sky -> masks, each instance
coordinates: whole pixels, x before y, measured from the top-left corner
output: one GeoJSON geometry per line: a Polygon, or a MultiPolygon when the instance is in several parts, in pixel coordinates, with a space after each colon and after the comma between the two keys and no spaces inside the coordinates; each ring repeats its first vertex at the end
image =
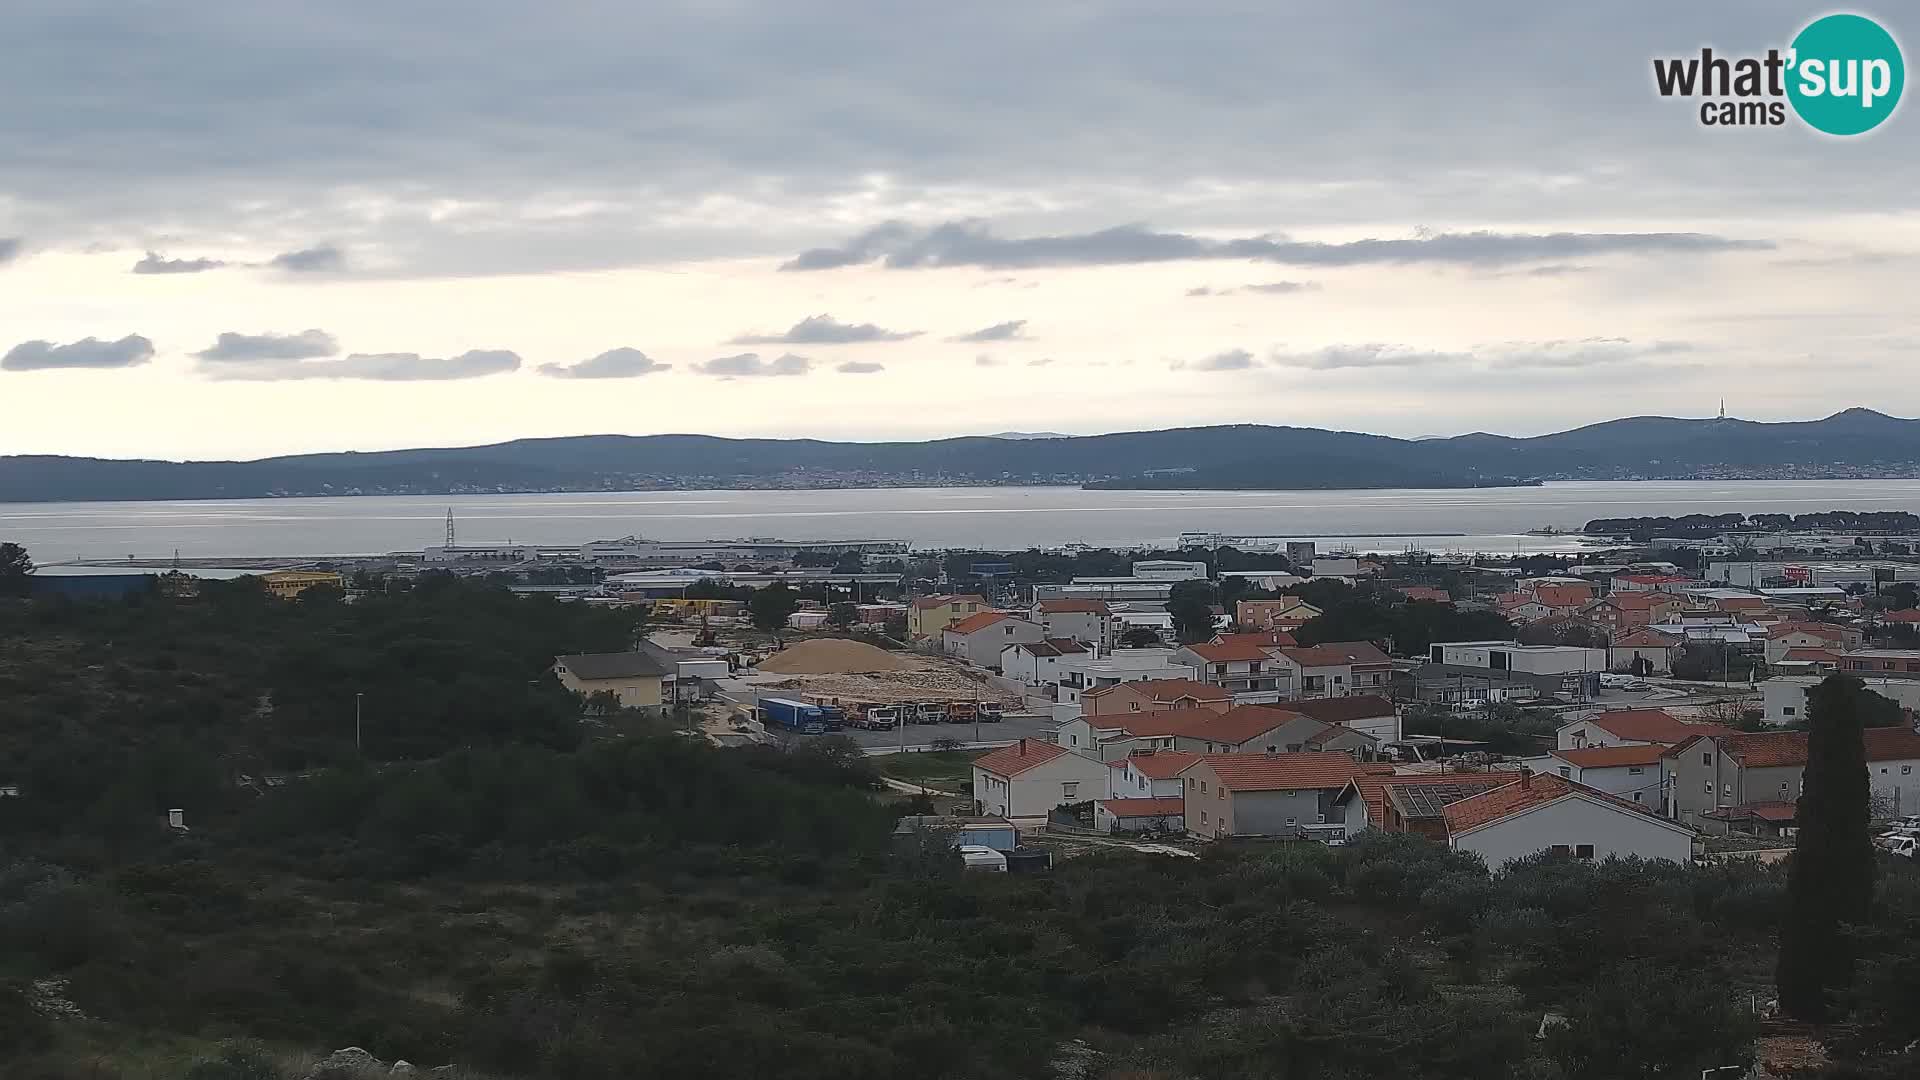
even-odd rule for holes
{"type": "MultiPolygon", "coordinates": [[[[1480,431],[1530,435],[1633,414],[1808,419],[1857,405],[1920,416],[1913,355],[1920,338],[1920,126],[1909,104],[1869,136],[1834,139],[1801,126],[1705,128],[1694,104],[1655,93],[1652,58],[1781,48],[1823,8],[1772,2],[1601,5],[977,0],[943,8],[898,2],[365,0],[0,0],[0,453],[208,459],[326,450],[475,444],[540,435],[674,432],[876,440],[1024,431],[1086,433],[1228,423],[1286,424],[1415,436],[1480,431]]],[[[1872,14],[1904,41],[1920,40],[1912,12],[1894,5],[1872,14]]]]}

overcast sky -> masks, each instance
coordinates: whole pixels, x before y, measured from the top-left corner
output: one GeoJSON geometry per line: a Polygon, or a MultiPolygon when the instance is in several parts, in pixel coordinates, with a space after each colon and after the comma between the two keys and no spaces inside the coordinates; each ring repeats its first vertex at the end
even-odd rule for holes
{"type": "MultiPolygon", "coordinates": [[[[0,452],[231,458],[310,450],[468,444],[528,436],[675,431],[875,439],[1036,430],[1077,433],[1236,422],[1332,427],[1407,436],[1485,430],[1527,435],[1635,413],[1805,419],[1855,405],[1918,415],[1920,134],[1910,104],[1872,136],[1838,141],[1801,128],[1704,129],[1693,106],[1652,92],[1651,57],[1782,47],[1821,8],[1802,4],[1374,4],[984,0],[958,5],[760,0],[665,2],[7,0],[0,82],[0,452]]],[[[1904,41],[1918,40],[1898,6],[1875,12],[1904,41]]]]}

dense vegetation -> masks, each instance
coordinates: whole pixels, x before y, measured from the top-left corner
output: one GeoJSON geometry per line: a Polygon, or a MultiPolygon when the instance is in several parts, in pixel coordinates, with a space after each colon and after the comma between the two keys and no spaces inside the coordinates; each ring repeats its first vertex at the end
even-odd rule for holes
{"type": "Polygon", "coordinates": [[[1741,532],[1836,531],[1906,535],[1920,533],[1920,515],[1898,511],[1864,511],[1834,510],[1804,514],[1756,514],[1751,516],[1737,513],[1593,519],[1585,524],[1583,531],[1590,534],[1644,537],[1698,537],[1741,532]]]}
{"type": "MultiPolygon", "coordinates": [[[[238,585],[186,601],[149,596],[118,604],[0,601],[0,703],[8,777],[23,793],[0,808],[0,1075],[25,1080],[169,1080],[265,1076],[233,1039],[297,1054],[355,1045],[427,1065],[451,1061],[501,1077],[1030,1078],[1072,1059],[1091,1077],[1586,1079],[1689,1074],[1743,1059],[1755,1026],[1745,1003],[1769,996],[1784,876],[1752,865],[1711,870],[1540,857],[1490,875],[1474,860],[1413,837],[1377,837],[1349,848],[1212,846],[1196,860],[1110,850],[1065,859],[1046,876],[963,875],[950,857],[889,851],[890,808],[862,755],[833,739],[796,749],[715,749],[683,736],[589,722],[541,674],[553,652],[618,646],[632,630],[612,615],[448,580],[348,604],[332,596],[279,604],[238,585]],[[351,751],[351,702],[358,686],[369,704],[364,756],[351,751]],[[164,826],[168,807],[186,809],[190,832],[164,826]],[[1546,1012],[1566,1018],[1534,1039],[1546,1012]]],[[[1869,953],[1848,1000],[1862,1053],[1911,1039],[1912,970],[1869,953]]],[[[1920,895],[1909,874],[1888,874],[1869,925],[1890,957],[1912,961],[1920,895]]]]}

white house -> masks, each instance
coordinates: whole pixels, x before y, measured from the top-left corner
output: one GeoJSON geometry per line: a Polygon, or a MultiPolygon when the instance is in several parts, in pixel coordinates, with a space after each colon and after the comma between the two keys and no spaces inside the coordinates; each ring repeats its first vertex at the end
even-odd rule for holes
{"type": "Polygon", "coordinates": [[[1104,763],[1050,743],[1024,738],[1014,744],[1000,748],[974,760],[972,791],[981,813],[1012,818],[1041,818],[1058,805],[1105,798],[1108,769],[1104,763]]]}
{"type": "Polygon", "coordinates": [[[1109,778],[1108,791],[1111,797],[1130,799],[1179,796],[1183,794],[1183,785],[1178,773],[1199,758],[1200,754],[1167,750],[1137,753],[1109,763],[1109,778]]]}
{"type": "Polygon", "coordinates": [[[1062,657],[1058,665],[1059,679],[1056,700],[1064,704],[1077,704],[1088,693],[1124,683],[1192,678],[1195,673],[1191,666],[1173,662],[1173,651],[1165,649],[1122,649],[1103,656],[1090,654],[1062,657]]]}
{"type": "Polygon", "coordinates": [[[1609,670],[1646,675],[1670,675],[1673,661],[1681,650],[1682,642],[1652,629],[1642,627],[1614,637],[1608,648],[1609,670]]]}
{"type": "Polygon", "coordinates": [[[1672,746],[1699,735],[1717,735],[1731,733],[1727,726],[1711,723],[1687,723],[1660,709],[1622,709],[1594,713],[1559,727],[1555,744],[1560,750],[1654,744],[1672,746]]]}
{"type": "Polygon", "coordinates": [[[1385,694],[1391,680],[1392,660],[1371,643],[1363,642],[1328,642],[1309,647],[1283,647],[1277,651],[1297,672],[1297,693],[1300,698],[1342,697],[1351,694],[1385,694]]]}
{"type": "Polygon", "coordinates": [[[1129,569],[1132,576],[1137,579],[1167,581],[1204,580],[1208,577],[1207,563],[1200,561],[1162,560],[1141,560],[1131,564],[1129,569]]]}
{"type": "Polygon", "coordinates": [[[1033,686],[1057,683],[1059,676],[1059,664],[1062,658],[1085,655],[1090,651],[1079,642],[1071,639],[1049,639],[1036,642],[1020,642],[1003,647],[998,665],[1002,674],[1009,679],[1016,679],[1027,685],[1033,686]]]}
{"type": "Polygon", "coordinates": [[[1688,864],[1692,857],[1694,830],[1610,795],[1554,775],[1522,774],[1518,780],[1448,804],[1444,810],[1448,842],[1456,850],[1478,853],[1490,869],[1546,851],[1592,860],[1634,857],[1688,864]]]}
{"type": "Polygon", "coordinates": [[[1079,599],[1054,599],[1035,602],[1030,612],[1031,620],[1042,625],[1048,640],[1070,639],[1091,647],[1110,649],[1115,645],[1117,636],[1113,614],[1108,604],[1102,600],[1079,599]]]}
{"type": "Polygon", "coordinates": [[[1276,646],[1265,647],[1248,641],[1229,641],[1218,643],[1197,643],[1183,647],[1173,654],[1173,660],[1197,670],[1201,681],[1220,687],[1242,701],[1280,701],[1296,696],[1298,683],[1296,679],[1298,667],[1281,654],[1281,648],[1276,646]]]}
{"type": "Polygon", "coordinates": [[[1554,775],[1652,809],[1661,808],[1663,775],[1662,758],[1671,748],[1654,742],[1615,746],[1601,746],[1553,751],[1547,755],[1523,762],[1531,771],[1544,775],[1554,775]]]}
{"type": "Polygon", "coordinates": [[[1046,635],[1041,625],[1005,613],[988,611],[975,614],[946,627],[942,631],[943,652],[978,667],[993,668],[999,664],[1002,651],[1007,645],[1025,642],[1040,642],[1046,635]]]}

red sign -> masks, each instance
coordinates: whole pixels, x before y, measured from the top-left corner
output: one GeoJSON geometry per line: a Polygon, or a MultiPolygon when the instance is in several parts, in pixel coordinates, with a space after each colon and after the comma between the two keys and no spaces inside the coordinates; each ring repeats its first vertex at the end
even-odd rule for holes
{"type": "Polygon", "coordinates": [[[1809,568],[1802,566],[1789,566],[1784,568],[1783,575],[1787,580],[1803,582],[1810,580],[1811,574],[1809,568]]]}

